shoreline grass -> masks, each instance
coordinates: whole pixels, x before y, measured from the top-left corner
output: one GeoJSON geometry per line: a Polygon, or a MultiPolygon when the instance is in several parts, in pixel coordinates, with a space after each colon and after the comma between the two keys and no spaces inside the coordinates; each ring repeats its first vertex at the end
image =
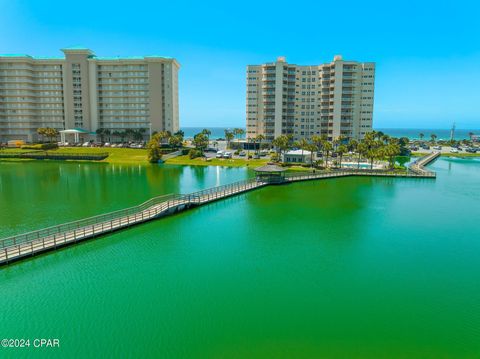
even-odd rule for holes
{"type": "MultiPolygon", "coordinates": [[[[147,150],[145,149],[117,148],[101,147],[63,147],[53,150],[48,150],[49,153],[86,153],[90,154],[103,153],[108,153],[109,155],[106,159],[99,161],[90,161],[66,160],[68,161],[83,162],[104,163],[119,164],[123,163],[128,164],[148,164],[147,155],[147,150]]],[[[15,148],[13,149],[6,149],[1,151],[13,153],[44,152],[43,150],[19,149],[15,148]]],[[[19,161],[31,160],[32,159],[13,159],[19,161]]],[[[14,160],[12,159],[0,159],[0,161],[9,160],[14,160]]]]}
{"type": "Polygon", "coordinates": [[[240,167],[251,167],[253,168],[265,165],[270,160],[266,159],[249,159],[251,160],[243,159],[226,159],[212,158],[207,161],[206,159],[201,157],[192,159],[190,159],[188,155],[183,155],[176,157],[172,158],[165,161],[165,164],[170,165],[181,165],[204,166],[217,166],[240,167]]]}

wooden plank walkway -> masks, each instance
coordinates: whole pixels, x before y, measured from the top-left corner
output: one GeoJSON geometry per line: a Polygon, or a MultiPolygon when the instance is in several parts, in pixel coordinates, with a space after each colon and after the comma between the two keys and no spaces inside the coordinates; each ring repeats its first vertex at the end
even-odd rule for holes
{"type": "MultiPolygon", "coordinates": [[[[216,187],[185,195],[169,195],[152,198],[141,205],[97,216],[5,238],[0,240],[0,266],[17,260],[43,252],[54,250],[61,247],[128,227],[175,213],[189,208],[250,191],[271,184],[252,179],[216,187]]],[[[413,163],[409,171],[404,173],[372,170],[360,170],[354,169],[334,171],[323,171],[306,173],[290,174],[286,175],[284,183],[351,176],[398,177],[423,178],[435,178],[435,173],[425,169],[424,166],[438,157],[440,153],[433,153],[413,163]]]]}

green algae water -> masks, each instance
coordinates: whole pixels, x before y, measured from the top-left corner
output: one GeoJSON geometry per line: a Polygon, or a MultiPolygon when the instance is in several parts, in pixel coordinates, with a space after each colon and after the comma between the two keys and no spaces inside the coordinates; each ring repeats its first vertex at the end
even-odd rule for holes
{"type": "MultiPolygon", "coordinates": [[[[60,338],[60,349],[0,349],[0,357],[89,357],[227,358],[478,358],[480,351],[480,160],[442,159],[431,164],[438,176],[436,180],[376,178],[343,178],[267,187],[8,266],[0,269],[0,337],[5,338],[60,338]]],[[[0,235],[4,236],[137,204],[152,196],[174,192],[188,192],[251,177],[246,169],[171,167],[139,167],[30,162],[0,164],[0,235]]]]}

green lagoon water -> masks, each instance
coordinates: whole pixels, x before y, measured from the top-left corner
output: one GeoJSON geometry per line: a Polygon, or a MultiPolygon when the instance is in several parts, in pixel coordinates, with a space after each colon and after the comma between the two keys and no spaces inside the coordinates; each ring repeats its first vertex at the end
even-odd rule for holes
{"type": "MultiPolygon", "coordinates": [[[[437,180],[362,178],[344,178],[268,187],[21,262],[0,269],[0,338],[60,338],[60,349],[0,349],[0,356],[87,357],[229,358],[480,358],[480,160],[442,159],[430,166],[439,174],[437,180]]],[[[0,163],[0,237],[137,204],[153,196],[173,192],[188,192],[249,177],[247,169],[171,167],[142,167],[46,162],[0,163]]]]}

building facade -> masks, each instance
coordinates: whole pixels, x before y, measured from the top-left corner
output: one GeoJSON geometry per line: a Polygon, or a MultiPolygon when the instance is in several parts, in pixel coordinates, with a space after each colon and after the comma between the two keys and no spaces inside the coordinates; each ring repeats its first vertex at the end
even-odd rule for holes
{"type": "Polygon", "coordinates": [[[374,95],[375,64],[370,62],[364,63],[343,60],[338,54],[331,63],[311,66],[301,66],[287,63],[283,57],[279,57],[276,62],[259,65],[247,65],[246,114],[246,130],[247,138],[253,138],[260,134],[265,136],[268,142],[281,135],[292,135],[294,140],[326,135],[330,141],[336,139],[341,135],[347,138],[360,139],[368,132],[372,131],[374,95]]]}
{"type": "Polygon", "coordinates": [[[179,65],[176,59],[157,56],[133,57],[122,58],[118,57],[107,58],[95,56],[91,50],[79,47],[62,49],[64,57],[56,58],[34,57],[27,55],[0,55],[0,142],[11,140],[37,141],[37,127],[51,127],[60,130],[78,128],[94,133],[99,128],[120,132],[127,129],[142,130],[147,138],[149,132],[166,130],[172,133],[179,131],[178,82],[179,65]]]}

